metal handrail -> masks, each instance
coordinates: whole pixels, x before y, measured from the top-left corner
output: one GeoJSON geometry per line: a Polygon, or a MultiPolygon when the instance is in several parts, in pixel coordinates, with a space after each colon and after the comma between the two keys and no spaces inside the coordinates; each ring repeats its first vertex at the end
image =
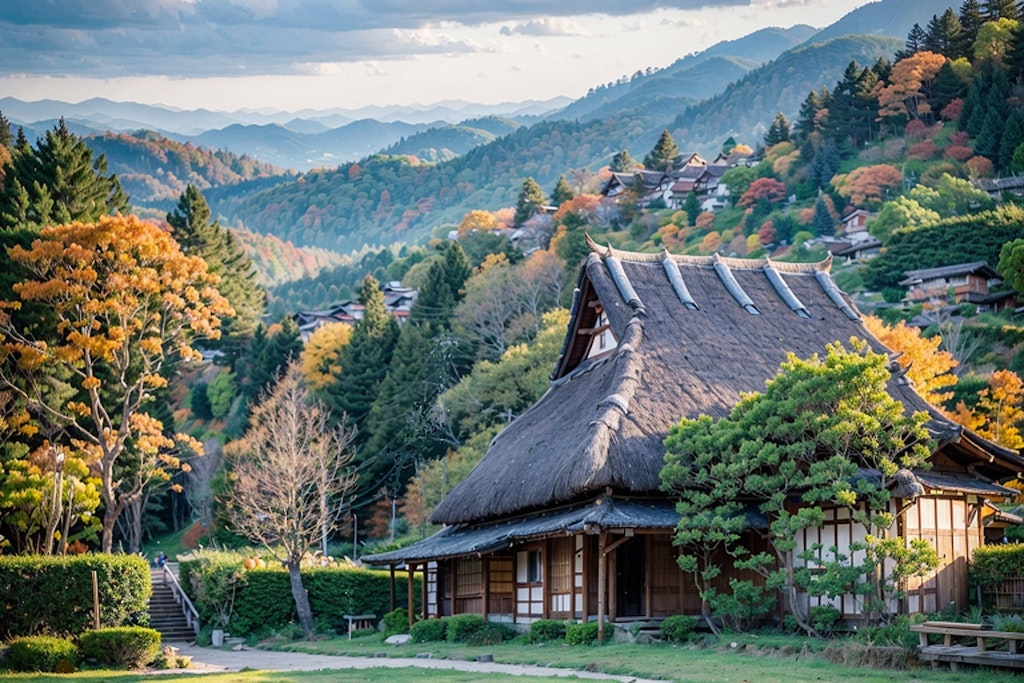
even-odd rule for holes
{"type": "Polygon", "coordinates": [[[200,630],[200,621],[198,611],[182,588],[176,576],[169,566],[165,564],[162,569],[162,575],[164,584],[170,586],[176,602],[180,603],[185,617],[188,624],[194,631],[197,637],[200,630]]]}

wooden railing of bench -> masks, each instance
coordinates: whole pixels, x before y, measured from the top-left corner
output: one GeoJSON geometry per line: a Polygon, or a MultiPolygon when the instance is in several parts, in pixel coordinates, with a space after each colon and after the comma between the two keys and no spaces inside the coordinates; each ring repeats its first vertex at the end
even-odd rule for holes
{"type": "Polygon", "coordinates": [[[948,662],[954,670],[958,668],[957,664],[964,663],[1003,667],[1024,668],[1024,654],[1019,649],[1021,641],[1024,641],[1024,633],[992,630],[985,628],[979,624],[967,624],[951,622],[926,622],[910,626],[910,630],[919,634],[920,640],[919,657],[924,661],[930,661],[934,665],[938,662],[948,662]],[[954,645],[953,638],[965,638],[974,640],[974,645],[954,645]],[[929,643],[929,635],[940,635],[943,639],[942,645],[933,645],[929,643]],[[994,649],[1002,646],[1002,641],[1006,642],[1006,649],[994,649]]]}

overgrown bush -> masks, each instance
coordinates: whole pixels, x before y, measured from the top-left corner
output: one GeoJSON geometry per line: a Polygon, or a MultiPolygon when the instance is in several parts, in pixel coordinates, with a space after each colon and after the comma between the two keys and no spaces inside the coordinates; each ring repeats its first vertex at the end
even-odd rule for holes
{"type": "Polygon", "coordinates": [[[182,584],[192,599],[198,612],[201,624],[210,624],[217,628],[226,628],[230,622],[234,611],[235,600],[239,590],[246,583],[247,575],[243,564],[246,558],[242,553],[206,551],[195,555],[194,559],[181,562],[179,568],[182,584]]]}
{"type": "Polygon", "coordinates": [[[527,638],[528,642],[535,643],[564,639],[567,625],[565,621],[549,619],[542,619],[531,623],[527,638]]]}
{"type": "Polygon", "coordinates": [[[399,608],[384,615],[382,622],[382,634],[384,638],[394,635],[407,633],[409,626],[409,620],[408,611],[403,608],[399,608]]]}
{"type": "Polygon", "coordinates": [[[0,640],[44,633],[69,636],[83,632],[93,624],[92,570],[97,572],[101,626],[148,625],[148,603],[151,593],[150,570],[145,559],[132,555],[87,554],[71,557],[10,556],[0,558],[0,634],[0,640]]]}
{"type": "Polygon", "coordinates": [[[78,660],[78,649],[70,639],[51,636],[25,636],[9,642],[6,663],[12,671],[26,671],[55,672],[61,663],[67,663],[73,666],[78,660]]]}
{"type": "Polygon", "coordinates": [[[1024,544],[1013,544],[980,546],[974,550],[970,570],[970,580],[973,585],[980,586],[984,590],[990,586],[1000,583],[1007,577],[1018,576],[1024,576],[1024,544]]]}
{"type": "Polygon", "coordinates": [[[686,615],[675,615],[667,618],[660,624],[660,634],[662,639],[671,642],[684,642],[688,640],[690,636],[696,628],[699,622],[697,617],[686,615]]]}
{"type": "Polygon", "coordinates": [[[142,667],[156,659],[161,653],[161,634],[153,629],[141,627],[115,627],[86,631],[79,637],[79,648],[83,657],[96,660],[105,665],[115,667],[125,666],[135,668],[142,667]]]}
{"type": "Polygon", "coordinates": [[[571,624],[566,627],[565,642],[570,645],[586,645],[598,642],[599,628],[598,622],[586,622],[578,624],[571,624]]]}
{"type": "Polygon", "coordinates": [[[437,642],[446,640],[447,634],[447,619],[427,619],[415,623],[410,632],[411,637],[413,642],[419,643],[426,642],[437,642]]]}
{"type": "Polygon", "coordinates": [[[465,643],[473,634],[481,629],[484,625],[485,621],[481,615],[473,614],[462,614],[445,618],[448,622],[446,639],[450,642],[457,643],[465,643]]]}
{"type": "Polygon", "coordinates": [[[467,635],[464,642],[468,645],[475,646],[486,646],[499,644],[512,639],[516,637],[517,633],[515,629],[507,624],[492,622],[486,622],[478,628],[467,635]]]}

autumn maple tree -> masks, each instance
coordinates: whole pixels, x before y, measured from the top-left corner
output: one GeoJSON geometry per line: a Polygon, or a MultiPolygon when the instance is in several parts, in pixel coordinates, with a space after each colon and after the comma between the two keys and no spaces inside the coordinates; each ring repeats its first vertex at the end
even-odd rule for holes
{"type": "Polygon", "coordinates": [[[927,98],[930,87],[946,60],[945,56],[933,52],[921,51],[894,63],[887,85],[878,90],[879,116],[884,117],[905,116],[911,121],[920,119],[931,113],[931,107],[927,98]]]}
{"type": "Polygon", "coordinates": [[[865,326],[883,344],[891,350],[900,354],[897,360],[902,368],[907,368],[906,377],[911,380],[917,393],[934,406],[941,408],[953,395],[952,389],[957,383],[957,378],[953,371],[958,362],[950,352],[941,349],[942,337],[937,335],[928,338],[922,337],[921,331],[902,322],[894,326],[887,325],[879,318],[867,315],[864,319],[865,326]]]}
{"type": "Polygon", "coordinates": [[[125,507],[141,496],[149,482],[167,477],[167,469],[180,465],[172,453],[173,441],[163,434],[164,425],[145,411],[155,391],[167,384],[161,371],[171,358],[194,359],[200,355],[190,344],[196,338],[217,338],[220,319],[232,313],[229,303],[216,289],[217,280],[200,257],[186,256],[168,233],[138,217],[101,217],[96,223],[72,223],[44,228],[29,248],[12,247],[9,258],[29,275],[12,288],[18,300],[3,302],[0,311],[0,384],[17,394],[42,421],[63,426],[77,448],[89,453],[101,480],[100,493],[104,508],[101,542],[103,552],[112,551],[114,526],[125,507]],[[45,335],[12,320],[11,311],[30,304],[51,322],[38,327],[45,335]],[[48,379],[59,375],[74,393],[72,400],[61,403],[46,400],[48,379]]]}

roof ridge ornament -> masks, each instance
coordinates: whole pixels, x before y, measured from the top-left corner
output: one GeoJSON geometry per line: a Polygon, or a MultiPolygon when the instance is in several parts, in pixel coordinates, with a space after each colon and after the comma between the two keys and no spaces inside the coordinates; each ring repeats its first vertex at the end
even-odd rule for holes
{"type": "Polygon", "coordinates": [[[760,312],[753,302],[736,279],[730,268],[716,253],[713,262],[713,267],[719,279],[727,290],[740,305],[749,313],[753,315],[760,315],[760,312]]]}
{"type": "Polygon", "coordinates": [[[769,258],[763,267],[763,270],[773,288],[788,307],[799,316],[806,319],[811,318],[805,306],[795,294],[769,258]]]}
{"type": "Polygon", "coordinates": [[[666,248],[663,248],[662,255],[662,265],[675,294],[688,310],[698,310],[699,308],[689,291],[687,286],[683,278],[677,263],[672,259],[670,254],[666,248]]]}

